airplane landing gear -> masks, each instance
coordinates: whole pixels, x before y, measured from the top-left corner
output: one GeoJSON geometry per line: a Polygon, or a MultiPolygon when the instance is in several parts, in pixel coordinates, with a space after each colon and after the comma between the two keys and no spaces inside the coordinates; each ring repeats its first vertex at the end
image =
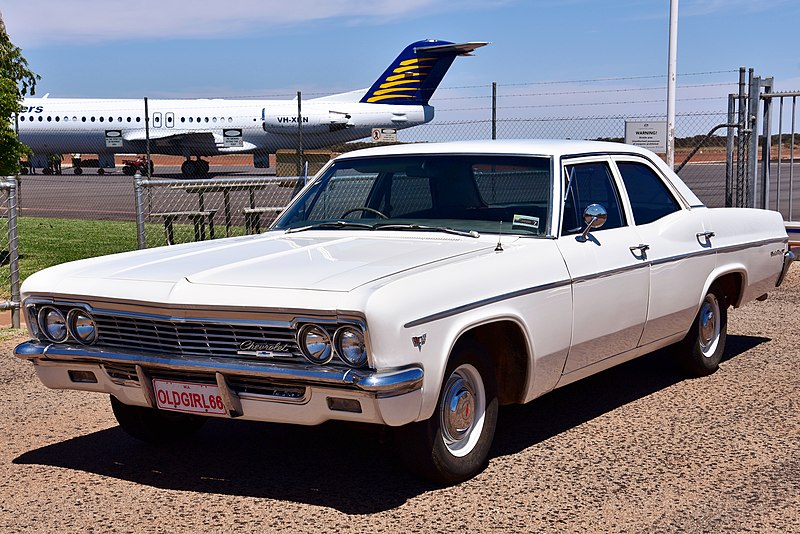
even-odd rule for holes
{"type": "Polygon", "coordinates": [[[209,169],[209,165],[208,161],[197,158],[199,159],[194,160],[188,159],[181,164],[181,171],[185,178],[189,178],[207,176],[209,169]]]}

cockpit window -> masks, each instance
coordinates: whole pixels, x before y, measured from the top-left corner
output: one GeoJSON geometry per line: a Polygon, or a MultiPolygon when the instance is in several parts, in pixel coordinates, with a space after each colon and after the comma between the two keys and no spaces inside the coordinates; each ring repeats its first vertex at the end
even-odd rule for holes
{"type": "Polygon", "coordinates": [[[276,222],[273,229],[289,229],[335,222],[341,227],[342,222],[359,223],[358,228],[398,227],[403,225],[444,227],[471,232],[547,236],[551,210],[552,166],[549,157],[462,155],[412,155],[343,160],[335,163],[298,198],[276,222]]]}

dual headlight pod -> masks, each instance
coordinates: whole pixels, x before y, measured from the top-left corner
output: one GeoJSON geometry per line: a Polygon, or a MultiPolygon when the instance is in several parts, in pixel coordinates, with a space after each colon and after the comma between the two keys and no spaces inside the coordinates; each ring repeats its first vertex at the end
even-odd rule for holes
{"type": "Polygon", "coordinates": [[[67,341],[70,336],[75,340],[83,344],[93,344],[97,338],[97,328],[94,318],[85,310],[78,308],[74,308],[68,311],[66,315],[58,308],[51,306],[43,306],[38,313],[38,323],[39,329],[48,340],[59,343],[67,341]]]}
{"type": "Polygon", "coordinates": [[[367,353],[364,333],[360,328],[353,326],[342,326],[336,330],[332,337],[326,329],[321,326],[313,324],[305,324],[299,330],[297,336],[298,345],[307,360],[315,364],[327,364],[336,355],[346,364],[352,367],[361,367],[367,363],[367,353]]]}

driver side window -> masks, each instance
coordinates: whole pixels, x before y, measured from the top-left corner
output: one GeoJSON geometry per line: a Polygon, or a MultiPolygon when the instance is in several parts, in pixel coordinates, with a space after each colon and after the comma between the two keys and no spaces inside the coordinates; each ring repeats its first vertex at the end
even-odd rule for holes
{"type": "Polygon", "coordinates": [[[564,212],[562,224],[562,235],[579,234],[585,225],[583,221],[583,212],[589,204],[600,204],[606,209],[608,216],[606,222],[599,231],[621,227],[626,225],[625,217],[621,207],[620,197],[608,164],[604,161],[575,164],[565,166],[567,185],[567,191],[564,203],[564,212]]]}

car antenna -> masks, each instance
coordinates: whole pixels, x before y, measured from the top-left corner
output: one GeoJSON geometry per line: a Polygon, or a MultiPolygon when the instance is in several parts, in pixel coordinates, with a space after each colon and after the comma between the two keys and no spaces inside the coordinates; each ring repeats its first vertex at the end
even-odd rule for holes
{"type": "Polygon", "coordinates": [[[501,240],[502,236],[502,228],[503,222],[501,219],[500,224],[500,229],[498,237],[498,241],[496,246],[494,250],[496,251],[494,252],[501,252],[504,250],[502,246],[501,240]]]}

